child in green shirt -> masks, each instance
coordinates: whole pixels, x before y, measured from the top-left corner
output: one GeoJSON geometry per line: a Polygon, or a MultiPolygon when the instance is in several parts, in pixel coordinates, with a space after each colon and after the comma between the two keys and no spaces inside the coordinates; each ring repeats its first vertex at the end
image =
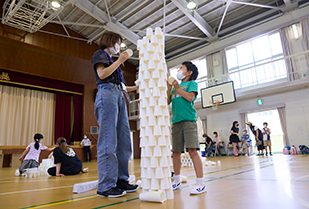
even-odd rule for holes
{"type": "Polygon", "coordinates": [[[174,180],[172,185],[174,190],[181,188],[181,179],[180,175],[181,161],[180,157],[185,148],[187,148],[194,165],[197,178],[197,185],[191,189],[190,194],[201,194],[206,192],[206,186],[203,180],[203,168],[201,159],[197,151],[199,144],[197,133],[196,115],[196,111],[194,108],[194,102],[198,93],[198,86],[195,81],[198,75],[198,68],[191,62],[183,62],[177,73],[177,79],[183,81],[179,84],[175,79],[172,84],[168,84],[169,103],[172,102],[172,114],[173,112],[172,121],[172,130],[173,162],[175,175],[174,180]]]}

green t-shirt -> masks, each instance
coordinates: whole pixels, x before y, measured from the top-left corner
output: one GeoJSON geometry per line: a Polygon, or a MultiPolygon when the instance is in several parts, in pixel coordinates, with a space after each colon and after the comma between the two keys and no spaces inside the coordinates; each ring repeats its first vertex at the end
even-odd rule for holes
{"type": "MultiPolygon", "coordinates": [[[[194,102],[196,98],[196,96],[195,97],[192,102],[190,102],[182,97],[174,88],[171,91],[170,97],[172,102],[172,112],[173,116],[172,117],[172,122],[175,123],[183,121],[196,121],[196,111],[193,106],[194,106],[194,102]]],[[[196,92],[197,96],[198,91],[198,87],[197,83],[193,80],[185,82],[182,82],[179,84],[181,88],[187,92],[196,92]]]]}

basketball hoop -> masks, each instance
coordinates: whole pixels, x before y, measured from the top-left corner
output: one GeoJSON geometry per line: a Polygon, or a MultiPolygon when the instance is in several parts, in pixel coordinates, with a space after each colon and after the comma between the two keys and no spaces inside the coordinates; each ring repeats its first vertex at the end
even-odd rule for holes
{"type": "Polygon", "coordinates": [[[212,110],[214,111],[218,109],[217,108],[220,104],[221,103],[217,100],[214,100],[209,102],[212,106],[212,110]]]}

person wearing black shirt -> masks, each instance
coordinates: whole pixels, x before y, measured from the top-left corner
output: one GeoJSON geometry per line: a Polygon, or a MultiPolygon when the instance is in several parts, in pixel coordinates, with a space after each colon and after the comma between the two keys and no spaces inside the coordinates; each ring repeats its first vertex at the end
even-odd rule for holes
{"type": "Polygon", "coordinates": [[[212,155],[212,151],[215,147],[214,143],[210,137],[206,134],[203,134],[203,137],[206,138],[206,143],[205,152],[206,152],[208,157],[210,157],[212,155]]]}
{"type": "Polygon", "coordinates": [[[234,121],[233,124],[233,125],[230,132],[231,133],[230,138],[230,143],[231,141],[233,145],[233,149],[234,155],[236,158],[238,155],[238,151],[237,146],[239,141],[240,142],[238,134],[239,130],[238,126],[239,127],[238,121],[234,121]]]}
{"type": "Polygon", "coordinates": [[[263,149],[264,151],[263,135],[262,131],[256,126],[251,123],[253,122],[249,122],[245,123],[250,127],[250,129],[255,137],[256,141],[256,143],[258,150],[259,153],[256,155],[261,156],[259,155],[263,156],[264,154],[263,149]]]}

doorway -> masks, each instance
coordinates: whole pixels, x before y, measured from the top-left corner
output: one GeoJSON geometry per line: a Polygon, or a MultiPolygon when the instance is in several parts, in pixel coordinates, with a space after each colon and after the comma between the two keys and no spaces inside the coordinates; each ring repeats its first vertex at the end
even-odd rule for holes
{"type": "MultiPolygon", "coordinates": [[[[263,129],[263,123],[266,122],[268,123],[268,127],[271,131],[271,140],[272,144],[271,149],[272,147],[272,153],[282,153],[282,150],[284,146],[283,139],[283,134],[280,121],[279,114],[277,110],[278,109],[272,109],[270,110],[251,113],[247,113],[247,121],[251,122],[261,130],[263,129]]],[[[252,142],[253,151],[257,152],[257,150],[255,147],[255,139],[251,131],[249,131],[252,142]]]]}

